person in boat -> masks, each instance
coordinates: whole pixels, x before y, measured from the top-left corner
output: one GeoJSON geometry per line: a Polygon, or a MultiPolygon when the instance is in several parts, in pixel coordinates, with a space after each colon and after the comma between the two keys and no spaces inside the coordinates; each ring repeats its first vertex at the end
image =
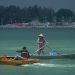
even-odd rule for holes
{"type": "Polygon", "coordinates": [[[26,47],[22,47],[24,48],[21,50],[16,51],[16,52],[21,53],[21,56],[17,56],[18,59],[18,57],[21,58],[27,58],[28,59],[30,57],[29,52],[26,47]]]}
{"type": "Polygon", "coordinates": [[[14,60],[23,60],[23,57],[19,55],[16,55],[14,58],[14,60]]]}
{"type": "Polygon", "coordinates": [[[45,41],[44,37],[42,33],[38,35],[38,48],[37,52],[40,56],[41,53],[44,54],[44,48],[46,44],[46,39],[45,41]]]}

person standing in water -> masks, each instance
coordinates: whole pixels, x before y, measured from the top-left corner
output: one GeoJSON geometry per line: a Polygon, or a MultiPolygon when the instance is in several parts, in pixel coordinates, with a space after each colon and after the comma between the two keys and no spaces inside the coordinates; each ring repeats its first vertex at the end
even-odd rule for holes
{"type": "Polygon", "coordinates": [[[40,56],[41,53],[44,54],[44,48],[46,44],[46,39],[45,41],[44,37],[42,33],[38,35],[38,48],[37,52],[40,56]]]}

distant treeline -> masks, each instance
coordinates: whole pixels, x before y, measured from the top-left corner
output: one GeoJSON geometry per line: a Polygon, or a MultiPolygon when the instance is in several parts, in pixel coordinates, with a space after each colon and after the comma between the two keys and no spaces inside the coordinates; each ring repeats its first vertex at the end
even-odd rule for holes
{"type": "Polygon", "coordinates": [[[40,21],[41,22],[62,22],[62,21],[66,22],[70,22],[75,21],[75,14],[72,10],[68,9],[64,9],[62,8],[57,11],[55,11],[55,10],[51,8],[47,8],[43,7],[43,8],[36,5],[35,5],[31,7],[27,7],[21,8],[17,6],[11,5],[7,7],[1,6],[0,7],[0,25],[5,24],[14,23],[19,22],[20,23],[25,22],[29,22],[36,19],[40,21]]]}

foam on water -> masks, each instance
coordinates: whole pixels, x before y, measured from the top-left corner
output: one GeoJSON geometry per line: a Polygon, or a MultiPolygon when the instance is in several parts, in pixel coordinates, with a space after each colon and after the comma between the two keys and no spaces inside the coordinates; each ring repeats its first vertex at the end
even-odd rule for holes
{"type": "Polygon", "coordinates": [[[31,67],[36,66],[39,67],[37,66],[44,67],[63,67],[61,68],[66,67],[75,67],[75,64],[51,64],[39,63],[36,63],[32,64],[26,64],[28,65],[24,64],[26,65],[20,65],[26,67],[30,67],[33,66],[31,67]]]}

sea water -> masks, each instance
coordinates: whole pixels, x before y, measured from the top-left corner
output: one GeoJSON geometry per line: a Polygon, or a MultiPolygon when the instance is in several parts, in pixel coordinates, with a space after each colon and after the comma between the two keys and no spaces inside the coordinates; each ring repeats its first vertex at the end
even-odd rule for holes
{"type": "MultiPolygon", "coordinates": [[[[6,54],[7,55],[15,56],[15,55],[19,53],[16,53],[16,50],[21,50],[23,46],[26,46],[29,51],[32,54],[36,49],[37,51],[38,46],[37,45],[37,39],[39,34],[41,33],[43,34],[45,39],[48,41],[48,46],[51,48],[47,48],[47,46],[44,50],[47,55],[52,49],[53,49],[61,53],[75,53],[75,29],[73,28],[49,28],[51,29],[47,28],[37,28],[19,29],[14,28],[10,29],[11,28],[8,28],[4,29],[0,29],[0,55],[6,54]]],[[[0,74],[3,75],[64,75],[62,74],[67,75],[74,75],[75,73],[75,60],[73,59],[51,59],[49,60],[41,60],[41,62],[39,63],[29,64],[25,65],[17,66],[0,65],[0,74]]]]}

